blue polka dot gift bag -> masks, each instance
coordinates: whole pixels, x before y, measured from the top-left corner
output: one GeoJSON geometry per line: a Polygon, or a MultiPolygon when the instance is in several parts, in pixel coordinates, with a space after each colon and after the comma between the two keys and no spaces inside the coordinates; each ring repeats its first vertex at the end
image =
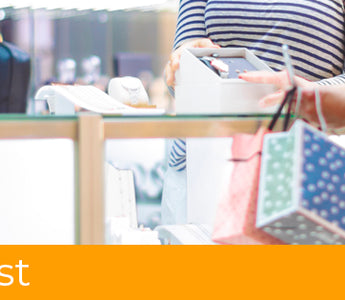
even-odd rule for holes
{"type": "Polygon", "coordinates": [[[296,120],[288,132],[273,133],[265,135],[263,143],[260,174],[256,227],[288,244],[301,244],[305,245],[320,244],[345,244],[345,149],[335,143],[325,134],[301,120],[296,120]]]}

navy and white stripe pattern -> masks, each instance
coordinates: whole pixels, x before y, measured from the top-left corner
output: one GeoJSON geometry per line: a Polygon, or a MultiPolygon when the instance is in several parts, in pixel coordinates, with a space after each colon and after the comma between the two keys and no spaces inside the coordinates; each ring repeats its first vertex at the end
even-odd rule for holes
{"type": "Polygon", "coordinates": [[[284,65],[281,48],[281,44],[287,44],[294,68],[295,74],[324,85],[345,83],[345,75],[343,74],[345,55],[344,0],[249,0],[245,1],[229,0],[180,0],[180,5],[174,44],[174,50],[188,40],[199,38],[208,38],[223,47],[244,47],[249,49],[275,71],[284,70],[284,65]]]}
{"type": "MultiPolygon", "coordinates": [[[[344,12],[343,0],[259,0],[241,1],[225,0],[221,1],[213,0],[181,0],[174,45],[174,49],[189,39],[206,37],[223,47],[246,47],[276,71],[283,69],[284,65],[282,57],[281,44],[289,45],[290,53],[296,74],[309,80],[316,81],[337,76],[343,74],[345,49],[344,12]]],[[[345,82],[345,76],[335,79],[331,79],[329,83],[336,83],[345,82]]]]}
{"type": "Polygon", "coordinates": [[[178,171],[183,171],[186,167],[186,143],[184,139],[174,139],[173,142],[172,147],[170,153],[169,162],[168,160],[169,167],[173,168],[178,171]]]}

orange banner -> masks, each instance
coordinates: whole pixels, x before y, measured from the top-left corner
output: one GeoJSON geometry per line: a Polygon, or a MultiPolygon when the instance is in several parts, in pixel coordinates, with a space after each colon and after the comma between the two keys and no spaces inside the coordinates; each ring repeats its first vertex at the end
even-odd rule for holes
{"type": "Polygon", "coordinates": [[[288,246],[0,246],[0,294],[2,299],[75,299],[136,299],[215,299],[222,298],[231,299],[340,299],[338,295],[343,295],[343,272],[345,265],[345,246],[288,246]]]}

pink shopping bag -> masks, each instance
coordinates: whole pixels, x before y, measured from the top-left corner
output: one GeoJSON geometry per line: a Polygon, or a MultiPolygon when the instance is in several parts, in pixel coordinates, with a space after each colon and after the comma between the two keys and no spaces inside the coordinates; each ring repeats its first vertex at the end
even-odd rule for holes
{"type": "Polygon", "coordinates": [[[239,134],[234,136],[232,147],[232,160],[234,165],[228,190],[220,201],[217,209],[212,238],[215,242],[223,244],[285,244],[278,239],[255,227],[256,221],[257,200],[262,146],[264,136],[269,130],[262,126],[255,135],[249,134],[239,134]]]}

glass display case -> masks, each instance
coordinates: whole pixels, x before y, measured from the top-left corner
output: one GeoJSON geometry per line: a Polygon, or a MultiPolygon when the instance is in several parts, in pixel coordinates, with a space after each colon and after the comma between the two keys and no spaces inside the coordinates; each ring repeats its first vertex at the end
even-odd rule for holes
{"type": "MultiPolygon", "coordinates": [[[[119,163],[118,167],[130,169],[134,172],[139,172],[138,166],[130,165],[130,160],[142,162],[148,161],[143,178],[148,179],[148,172],[160,183],[154,183],[150,194],[148,181],[136,179],[135,184],[141,183],[142,187],[135,186],[137,210],[150,208],[156,215],[156,219],[151,217],[151,226],[159,225],[160,200],[168,149],[165,140],[176,138],[227,138],[238,132],[254,133],[260,125],[268,123],[268,116],[154,116],[128,117],[106,116],[90,113],[81,113],[73,117],[5,115],[0,115],[0,134],[2,146],[2,200],[2,213],[7,218],[1,218],[3,228],[17,228],[11,240],[6,240],[4,236],[0,237],[0,243],[49,244],[101,244],[108,243],[106,224],[107,209],[112,206],[105,199],[105,162],[119,163]],[[138,193],[146,188],[146,194],[143,196],[138,193]],[[114,151],[121,148],[125,151],[114,151]],[[61,240],[58,236],[65,236],[61,240]]],[[[142,212],[138,212],[139,219],[142,212]]]]}

